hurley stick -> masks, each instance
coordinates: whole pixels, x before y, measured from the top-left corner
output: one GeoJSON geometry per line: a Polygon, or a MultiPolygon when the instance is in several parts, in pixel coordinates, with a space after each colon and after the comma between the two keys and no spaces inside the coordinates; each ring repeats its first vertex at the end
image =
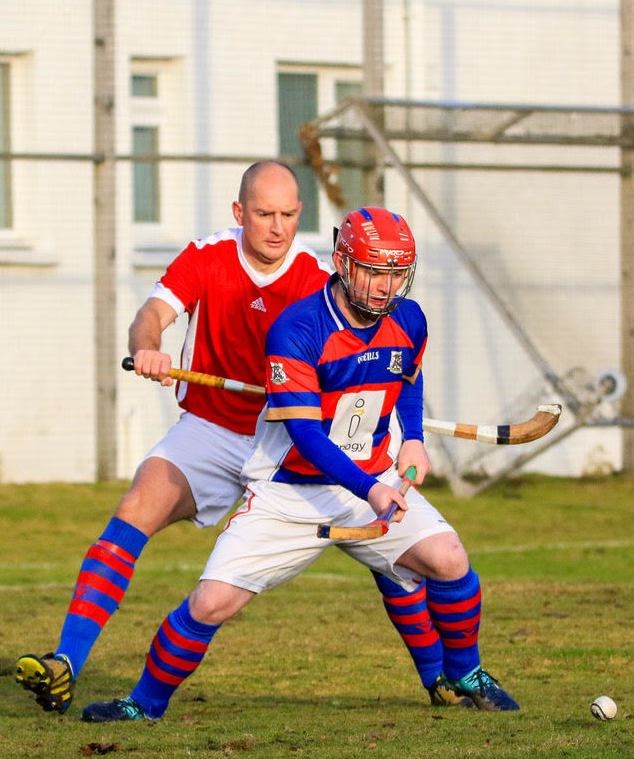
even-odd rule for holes
{"type": "MultiPolygon", "coordinates": [[[[524,422],[498,425],[478,425],[423,418],[423,431],[469,440],[498,445],[514,445],[534,441],[546,435],[558,422],[562,409],[558,403],[548,405],[540,405],[534,415],[524,422]]],[[[238,392],[246,392],[261,395],[266,395],[263,387],[203,373],[174,368],[170,368],[168,374],[172,379],[238,392]]],[[[122,360],[122,368],[128,371],[134,370],[134,358],[127,357],[122,360]]]]}
{"type": "MultiPolygon", "coordinates": [[[[246,392],[261,395],[265,395],[265,390],[263,387],[220,377],[203,373],[180,369],[172,367],[168,372],[168,376],[174,379],[181,381],[238,392],[246,392]]],[[[125,357],[121,364],[123,369],[127,371],[134,371],[134,361],[133,357],[125,357]]]]}

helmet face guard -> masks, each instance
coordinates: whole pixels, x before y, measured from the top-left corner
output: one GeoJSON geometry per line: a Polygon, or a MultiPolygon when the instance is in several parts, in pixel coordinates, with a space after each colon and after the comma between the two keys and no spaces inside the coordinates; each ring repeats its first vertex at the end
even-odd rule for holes
{"type": "Polygon", "coordinates": [[[341,254],[341,267],[338,271],[343,288],[351,305],[365,317],[374,320],[393,311],[406,296],[412,286],[416,264],[415,242],[409,226],[401,216],[381,208],[362,208],[348,214],[344,219],[335,240],[335,253],[341,254]],[[376,288],[377,278],[381,278],[380,293],[376,288]]]}
{"type": "Polygon", "coordinates": [[[415,271],[415,263],[405,267],[369,265],[356,263],[349,256],[344,258],[344,274],[340,278],[350,304],[364,315],[373,318],[385,315],[395,310],[411,288],[415,271]],[[379,275],[387,278],[385,288],[387,295],[379,297],[372,294],[372,283],[379,275]],[[397,282],[401,284],[396,286],[397,282]]]}

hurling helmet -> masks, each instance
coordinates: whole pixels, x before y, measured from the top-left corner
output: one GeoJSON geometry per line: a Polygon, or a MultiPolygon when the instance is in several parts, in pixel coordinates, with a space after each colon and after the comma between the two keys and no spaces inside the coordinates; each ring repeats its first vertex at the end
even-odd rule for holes
{"type": "Polygon", "coordinates": [[[409,226],[402,216],[382,208],[366,207],[350,212],[344,217],[335,239],[335,252],[342,256],[343,272],[338,272],[349,302],[366,317],[374,318],[392,312],[407,294],[412,286],[416,263],[415,241],[409,226]],[[381,274],[388,274],[388,294],[382,298],[372,293],[372,278],[381,274]]]}

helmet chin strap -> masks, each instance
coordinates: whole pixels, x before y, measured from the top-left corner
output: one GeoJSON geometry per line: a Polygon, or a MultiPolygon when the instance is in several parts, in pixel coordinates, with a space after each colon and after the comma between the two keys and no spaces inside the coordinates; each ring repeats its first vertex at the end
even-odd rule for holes
{"type": "Polygon", "coordinates": [[[366,310],[361,306],[352,301],[347,292],[346,294],[350,308],[359,321],[369,321],[373,325],[385,314],[381,314],[366,310]]]}

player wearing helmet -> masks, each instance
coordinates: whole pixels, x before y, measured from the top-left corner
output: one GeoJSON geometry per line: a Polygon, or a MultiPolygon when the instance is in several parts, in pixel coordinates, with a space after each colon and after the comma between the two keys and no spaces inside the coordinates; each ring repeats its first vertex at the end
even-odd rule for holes
{"type": "Polygon", "coordinates": [[[428,337],[425,317],[418,304],[406,297],[416,260],[414,238],[402,217],[382,209],[364,208],[346,215],[337,238],[333,258],[336,272],[320,291],[290,306],[275,320],[267,336],[267,407],[258,424],[254,451],[242,470],[247,486],[244,502],[219,536],[195,591],[164,620],[152,643],[141,678],[127,698],[87,706],[82,717],[89,722],[162,717],[178,685],[197,668],[217,630],[257,594],[296,576],[331,544],[411,592],[426,577],[428,609],[444,646],[444,674],[457,692],[471,698],[478,708],[493,711],[517,710],[519,706],[480,665],[478,638],[480,619],[480,584],[457,534],[437,510],[413,487],[404,497],[397,488],[408,467],[417,467],[416,484],[421,484],[430,467],[422,436],[422,358],[428,337]],[[380,538],[339,543],[317,537],[317,524],[364,525],[395,502],[400,506],[390,530],[380,538]],[[396,409],[404,432],[397,465],[391,454],[389,419],[396,409]]]}
{"type": "Polygon", "coordinates": [[[415,241],[407,223],[401,216],[379,208],[362,208],[347,215],[336,235],[334,258],[343,288],[354,311],[363,319],[374,321],[379,317],[394,310],[410,290],[414,276],[416,264],[415,241]]]}

